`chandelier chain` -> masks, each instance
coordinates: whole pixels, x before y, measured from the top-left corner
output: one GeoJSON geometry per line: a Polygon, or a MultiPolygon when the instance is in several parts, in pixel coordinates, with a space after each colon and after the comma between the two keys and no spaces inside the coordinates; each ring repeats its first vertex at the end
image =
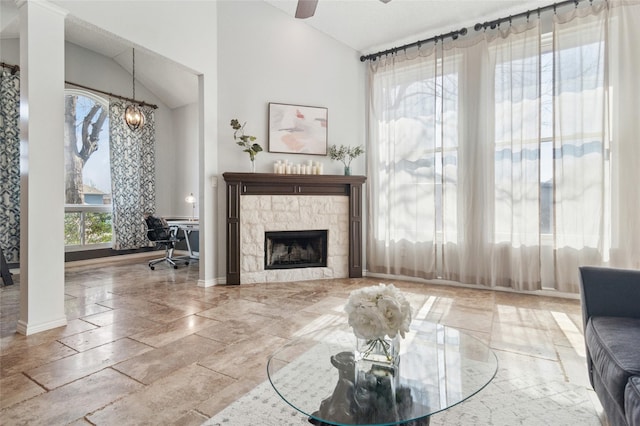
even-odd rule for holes
{"type": "Polygon", "coordinates": [[[132,62],[133,66],[132,71],[132,79],[133,95],[133,99],[135,99],[135,48],[133,48],[132,51],[132,62]]]}

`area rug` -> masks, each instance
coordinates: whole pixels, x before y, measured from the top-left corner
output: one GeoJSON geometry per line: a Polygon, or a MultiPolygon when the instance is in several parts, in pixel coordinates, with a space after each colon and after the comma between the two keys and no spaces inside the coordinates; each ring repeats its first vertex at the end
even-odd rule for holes
{"type": "MultiPolygon", "coordinates": [[[[507,370],[499,369],[494,379],[487,387],[465,402],[448,410],[432,415],[431,426],[452,425],[491,425],[500,426],[523,425],[539,426],[544,425],[565,426],[601,426],[588,389],[584,387],[565,382],[560,379],[538,376],[513,376],[507,370]]],[[[202,424],[208,426],[247,426],[251,425],[272,426],[294,426],[309,425],[307,417],[284,402],[266,381],[202,424]]]]}

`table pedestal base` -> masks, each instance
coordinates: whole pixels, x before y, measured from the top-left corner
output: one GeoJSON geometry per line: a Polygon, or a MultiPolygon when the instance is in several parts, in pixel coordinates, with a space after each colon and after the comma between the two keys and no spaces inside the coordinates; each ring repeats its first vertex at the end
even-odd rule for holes
{"type": "MultiPolygon", "coordinates": [[[[425,417],[427,418],[422,419],[399,423],[400,425],[407,426],[429,426],[430,422],[430,417],[425,417]]],[[[317,420],[309,417],[308,422],[316,426],[335,426],[317,420]]]]}
{"type": "Polygon", "coordinates": [[[342,423],[353,425],[382,423],[412,426],[428,426],[430,422],[430,417],[414,420],[403,421],[404,418],[410,417],[413,401],[410,388],[399,386],[395,386],[393,374],[380,374],[381,369],[372,369],[368,372],[359,371],[356,379],[356,364],[353,352],[342,352],[331,357],[331,363],[339,372],[338,382],[331,396],[321,402],[320,409],[312,414],[308,421],[317,426],[332,426],[318,419],[329,419],[333,422],[342,423]]]}

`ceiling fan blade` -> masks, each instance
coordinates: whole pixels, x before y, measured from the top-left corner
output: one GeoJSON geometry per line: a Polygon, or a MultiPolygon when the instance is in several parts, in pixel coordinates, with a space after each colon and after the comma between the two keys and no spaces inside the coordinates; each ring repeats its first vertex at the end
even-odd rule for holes
{"type": "Polygon", "coordinates": [[[297,8],[296,10],[295,17],[299,19],[305,19],[310,17],[314,15],[316,8],[318,0],[298,0],[297,8]]]}

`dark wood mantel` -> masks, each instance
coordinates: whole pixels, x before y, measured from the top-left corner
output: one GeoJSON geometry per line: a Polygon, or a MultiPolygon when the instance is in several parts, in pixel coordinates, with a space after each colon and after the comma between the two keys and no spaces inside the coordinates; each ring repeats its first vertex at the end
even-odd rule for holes
{"type": "Polygon", "coordinates": [[[225,172],[223,176],[227,185],[227,208],[226,212],[227,232],[227,269],[226,280],[227,284],[240,284],[240,196],[245,195],[284,195],[349,196],[349,277],[354,278],[362,277],[362,186],[366,180],[366,176],[318,175],[287,175],[264,173],[239,173],[225,172]]]}

